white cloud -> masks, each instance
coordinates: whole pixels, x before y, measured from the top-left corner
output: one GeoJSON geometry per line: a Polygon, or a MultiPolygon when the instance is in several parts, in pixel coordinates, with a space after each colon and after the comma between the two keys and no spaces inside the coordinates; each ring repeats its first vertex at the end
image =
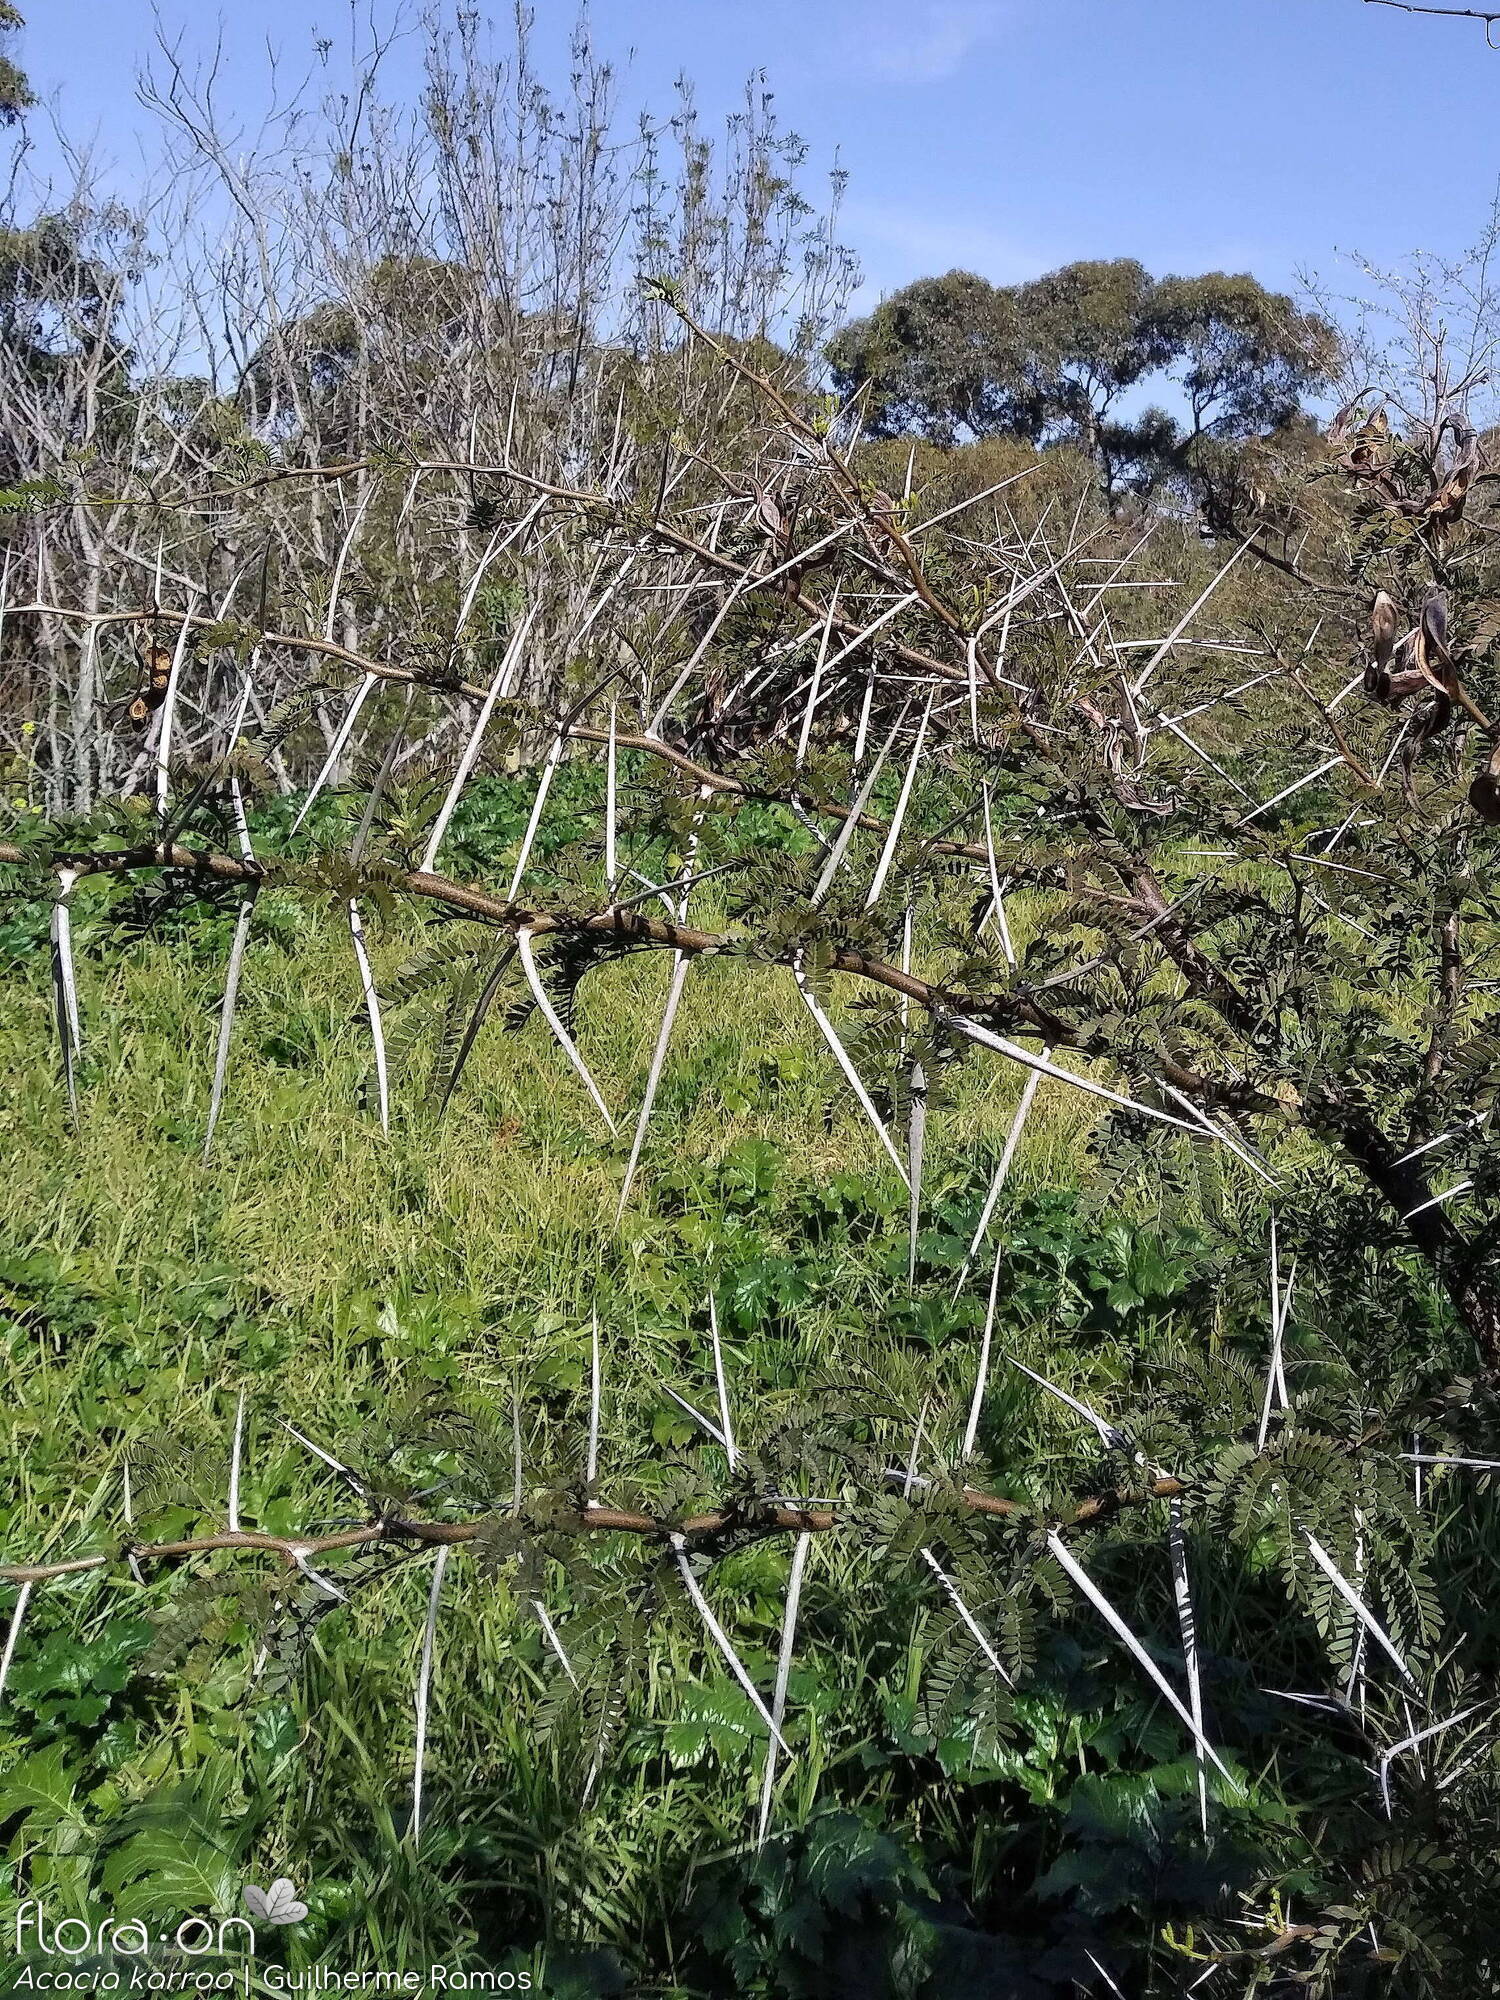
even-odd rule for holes
{"type": "Polygon", "coordinates": [[[951,77],[973,51],[996,31],[1004,10],[997,0],[921,0],[920,4],[879,8],[856,25],[862,44],[862,66],[870,74],[887,81],[902,83],[931,83],[951,77]]]}

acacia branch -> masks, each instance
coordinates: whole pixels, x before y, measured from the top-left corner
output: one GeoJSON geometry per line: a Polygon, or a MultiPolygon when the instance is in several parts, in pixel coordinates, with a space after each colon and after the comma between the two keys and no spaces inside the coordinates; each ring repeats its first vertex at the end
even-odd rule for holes
{"type": "Polygon", "coordinates": [[[1495,22],[1500,21],[1500,11],[1456,7],[1415,4],[1415,0],[1366,0],[1366,4],[1382,5],[1412,14],[1427,15],[1478,20],[1486,26],[1487,39],[1490,39],[1489,30],[1495,22]]]}
{"type": "MultiPolygon", "coordinates": [[[[624,938],[699,957],[755,946],[755,940],[707,931],[620,905],[585,914],[553,912],[503,899],[487,890],[427,871],[385,867],[371,873],[382,885],[507,930],[541,936],[554,933],[624,938]]],[[[828,969],[862,979],[924,1007],[929,1012],[1003,1024],[1092,1059],[1108,1055],[1087,1026],[1070,1023],[1023,990],[986,995],[958,992],[853,949],[835,948],[828,958],[828,969]]],[[[76,877],[170,868],[224,882],[258,886],[274,881],[297,882],[298,866],[263,858],[247,861],[217,850],[175,844],[106,852],[83,852],[53,857],[50,867],[67,869],[76,877]]],[[[1223,1083],[1169,1059],[1162,1064],[1162,1076],[1206,1107],[1296,1116],[1296,1105],[1243,1086],[1223,1083]]],[[[0,863],[24,864],[35,859],[13,844],[0,842],[0,863]]],[[[804,943],[765,953],[767,963],[791,964],[804,943]]]]}
{"type": "MultiPolygon", "coordinates": [[[[478,1540],[491,1527],[496,1516],[460,1521],[414,1520],[399,1516],[390,1516],[321,1535],[278,1535],[257,1531],[219,1531],[173,1541],[131,1545],[126,1554],[137,1564],[171,1561],[222,1551],[249,1550],[279,1555],[290,1569],[327,1553],[375,1545],[418,1547],[457,1546],[478,1540]]],[[[590,1504],[547,1525],[547,1533],[617,1532],[666,1541],[672,1533],[708,1541],[730,1529],[748,1527],[766,1532],[829,1533],[848,1523],[849,1516],[830,1509],[803,1509],[777,1504],[749,1510],[743,1503],[728,1503],[677,1522],[664,1522],[645,1513],[590,1504]]],[[[1162,1474],[1140,1488],[1122,1486],[1085,1498],[1060,1525],[1064,1530],[1097,1524],[1121,1509],[1157,1498],[1181,1497],[1189,1489],[1177,1479],[1162,1474]]],[[[0,1565],[0,1581],[19,1584],[45,1582],[110,1566],[112,1557],[101,1554],[51,1563],[0,1565]]],[[[964,1510],[998,1520],[1032,1515],[1035,1510],[1018,1501],[963,1486],[956,1496],[964,1510]]]]}

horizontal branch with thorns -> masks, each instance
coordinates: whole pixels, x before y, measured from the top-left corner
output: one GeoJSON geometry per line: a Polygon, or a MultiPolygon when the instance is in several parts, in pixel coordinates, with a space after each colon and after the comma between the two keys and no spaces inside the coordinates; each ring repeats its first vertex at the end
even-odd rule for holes
{"type": "MultiPolygon", "coordinates": [[[[138,1564],[172,1561],[219,1551],[259,1551],[280,1555],[290,1567],[327,1553],[380,1544],[421,1548],[455,1547],[480,1539],[495,1517],[466,1521],[418,1520],[392,1515],[347,1529],[301,1536],[225,1530],[169,1542],[129,1544],[125,1556],[138,1564]]],[[[845,1519],[836,1510],[769,1504],[755,1509],[738,1502],[666,1523],[644,1513],[592,1504],[549,1521],[549,1533],[613,1532],[665,1540],[678,1533],[690,1541],[711,1539],[736,1526],[760,1533],[830,1533],[845,1519]]],[[[1099,1524],[1121,1509],[1153,1499],[1180,1497],[1190,1490],[1182,1481],[1163,1475],[1140,1487],[1121,1486],[1084,1499],[1059,1526],[1065,1531],[1099,1524]]],[[[0,1564],[0,1582],[37,1584],[109,1567],[116,1558],[102,1554],[50,1563],[0,1564]]],[[[952,1496],[965,1511],[992,1518],[1027,1517],[1036,1512],[1021,1502],[963,1487],[952,1496]]]]}

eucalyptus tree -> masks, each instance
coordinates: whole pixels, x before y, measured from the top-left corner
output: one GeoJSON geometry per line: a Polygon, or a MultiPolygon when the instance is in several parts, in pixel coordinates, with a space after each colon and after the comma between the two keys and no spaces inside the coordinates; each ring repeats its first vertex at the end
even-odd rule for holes
{"type": "Polygon", "coordinates": [[[967,272],[916,281],[837,334],[827,347],[835,382],[844,394],[861,391],[873,435],[914,432],[943,441],[1011,434],[1038,444],[1063,439],[1077,443],[1097,461],[1106,492],[1178,478],[1192,486],[1211,445],[1241,442],[1285,427],[1300,413],[1302,398],[1327,381],[1338,355],[1330,325],[1244,275],[1151,278],[1139,261],[1123,259],[1071,263],[1028,283],[998,288],[967,272]],[[1157,408],[1125,416],[1121,398],[1156,382],[1185,405],[1186,421],[1157,408]]]}

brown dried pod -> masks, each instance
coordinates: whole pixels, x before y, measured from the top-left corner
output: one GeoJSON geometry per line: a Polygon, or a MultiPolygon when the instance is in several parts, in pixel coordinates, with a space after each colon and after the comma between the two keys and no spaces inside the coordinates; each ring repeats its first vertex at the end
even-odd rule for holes
{"type": "Polygon", "coordinates": [[[1434,586],[1428,593],[1422,608],[1421,629],[1426,649],[1427,664],[1434,666],[1447,661],[1448,608],[1446,594],[1441,588],[1434,586]]]}
{"type": "Polygon", "coordinates": [[[1411,724],[1411,734],[1413,742],[1426,742],[1439,735],[1448,727],[1453,715],[1453,702],[1445,691],[1429,689],[1413,706],[1411,724]]]}
{"type": "Polygon", "coordinates": [[[757,489],[757,516],[759,523],[768,536],[778,541],[784,537],[786,530],[785,519],[780,508],[774,499],[763,490],[757,489]]]}
{"type": "Polygon", "coordinates": [[[1432,688],[1432,679],[1422,668],[1413,666],[1384,676],[1384,691],[1380,697],[1388,706],[1398,706],[1419,691],[1432,688]]]}
{"type": "Polygon", "coordinates": [[[1383,668],[1389,664],[1400,622],[1398,610],[1394,601],[1384,589],[1377,591],[1371,611],[1370,621],[1372,645],[1376,664],[1383,668]]]}
{"type": "Polygon", "coordinates": [[[1469,802],[1479,817],[1489,823],[1500,824],[1500,744],[1496,744],[1485,767],[1474,779],[1468,793],[1469,802]]]}

